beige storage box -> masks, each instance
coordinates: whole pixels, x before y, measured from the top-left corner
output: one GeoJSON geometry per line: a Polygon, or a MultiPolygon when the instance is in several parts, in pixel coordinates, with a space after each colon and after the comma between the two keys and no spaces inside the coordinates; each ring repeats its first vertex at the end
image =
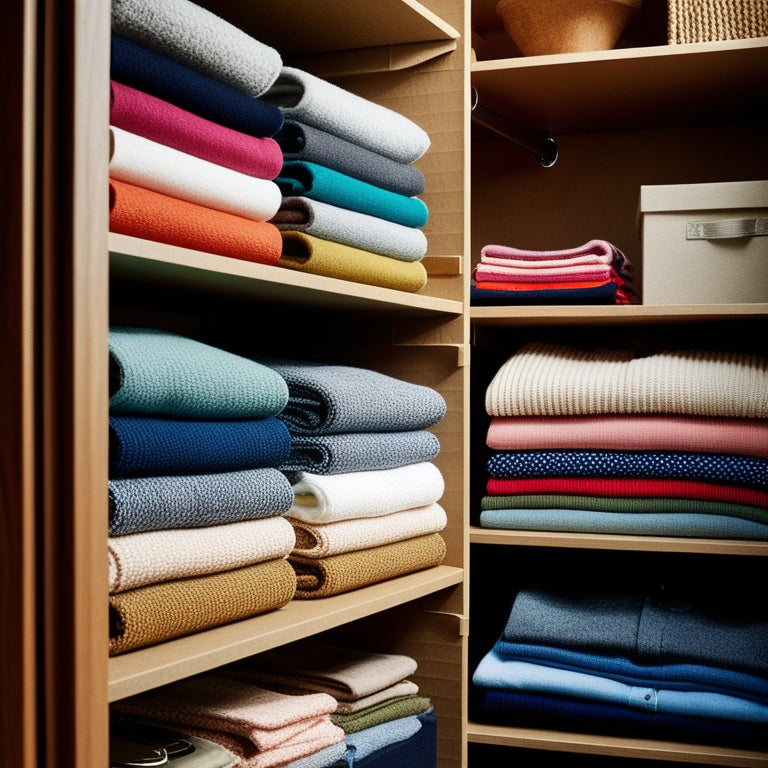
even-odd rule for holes
{"type": "Polygon", "coordinates": [[[768,181],[641,186],[638,221],[642,247],[642,303],[648,305],[750,303],[768,302],[768,181]]]}

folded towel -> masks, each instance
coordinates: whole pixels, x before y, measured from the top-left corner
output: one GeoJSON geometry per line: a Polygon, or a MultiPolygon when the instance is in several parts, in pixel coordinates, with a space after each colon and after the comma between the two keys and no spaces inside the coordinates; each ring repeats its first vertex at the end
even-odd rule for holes
{"type": "Polygon", "coordinates": [[[326,167],[363,181],[406,196],[415,196],[423,193],[425,189],[425,178],[422,172],[414,166],[393,160],[381,154],[322,130],[295,120],[285,119],[282,127],[274,136],[281,148],[285,160],[302,160],[326,167]]]}
{"type": "Polygon", "coordinates": [[[288,427],[292,435],[312,435],[371,432],[396,432],[427,429],[439,423],[446,414],[446,402],[437,390],[367,368],[346,365],[317,363],[295,360],[258,359],[278,373],[288,382],[289,401],[279,417],[288,427]]]}
{"type": "Polygon", "coordinates": [[[234,570],[150,585],[111,595],[109,599],[109,654],[113,655],[162,642],[274,610],[286,605],[294,596],[296,585],[295,572],[284,557],[234,570]]]}
{"type": "Polygon", "coordinates": [[[246,520],[266,518],[284,514],[291,508],[294,496],[290,482],[286,476],[276,468],[269,467],[230,472],[169,476],[155,476],[131,478],[111,478],[108,484],[109,512],[108,536],[117,536],[163,529],[179,529],[230,523],[246,520]]]}
{"type": "Polygon", "coordinates": [[[497,266],[480,263],[476,266],[473,273],[476,281],[508,281],[539,284],[556,283],[566,280],[590,282],[605,281],[623,282],[612,268],[601,265],[581,265],[561,267],[554,267],[546,269],[531,269],[497,266]]]}
{"type": "Polygon", "coordinates": [[[258,97],[265,93],[276,80],[282,66],[282,58],[276,49],[252,37],[229,22],[190,0],[112,0],[111,26],[113,31],[244,92],[253,97],[258,97]]]}
{"type": "Polygon", "coordinates": [[[354,760],[361,760],[388,746],[408,740],[421,730],[422,725],[417,715],[409,715],[365,728],[355,732],[347,734],[347,744],[349,749],[354,751],[354,760]]]}
{"type": "Polygon", "coordinates": [[[279,466],[290,454],[290,436],[284,424],[275,417],[226,421],[184,420],[138,416],[116,416],[110,416],[110,477],[125,477],[207,473],[279,466]]]}
{"type": "Polygon", "coordinates": [[[430,698],[423,696],[413,695],[398,697],[372,706],[363,710],[349,714],[333,713],[331,717],[332,722],[343,728],[347,734],[353,734],[410,716],[417,716],[426,712],[433,706],[430,698]]]}
{"type": "Polygon", "coordinates": [[[309,523],[329,523],[347,519],[368,518],[413,508],[425,506],[439,501],[444,491],[445,485],[442,474],[436,465],[429,461],[390,469],[355,472],[333,475],[315,475],[303,471],[290,476],[295,499],[288,515],[309,523]]]}
{"type": "Polygon", "coordinates": [[[701,481],[741,486],[768,491],[768,460],[744,456],[684,451],[641,451],[565,449],[561,450],[501,451],[492,454],[485,465],[489,477],[505,479],[518,479],[534,477],[657,478],[701,481]]]}
{"type": "Polygon", "coordinates": [[[265,101],[278,107],[286,119],[292,119],[319,129],[402,163],[411,163],[423,156],[430,145],[429,134],[407,117],[355,94],[298,68],[283,66],[279,75],[271,87],[262,97],[265,101]]]}
{"type": "Polygon", "coordinates": [[[419,688],[417,684],[410,680],[402,680],[381,690],[349,702],[340,701],[336,711],[339,714],[349,714],[360,711],[377,704],[403,696],[410,696],[419,693],[419,688]]]}
{"type": "Polygon", "coordinates": [[[295,543],[292,555],[313,558],[325,557],[380,545],[413,537],[441,531],[447,526],[447,517],[444,509],[438,503],[425,506],[373,517],[343,520],[337,522],[318,524],[308,523],[292,517],[287,518],[295,533],[295,543]]]}
{"type": "Polygon", "coordinates": [[[288,557],[295,543],[295,535],[290,523],[282,515],[268,518],[203,527],[175,530],[161,530],[107,538],[107,545],[109,569],[109,590],[110,594],[156,583],[231,570],[280,557],[288,557]]]}
{"type": "Polygon", "coordinates": [[[306,471],[315,474],[340,474],[348,472],[385,469],[432,460],[439,454],[440,446],[438,438],[431,432],[416,429],[402,432],[361,432],[324,435],[311,435],[291,434],[291,453],[287,461],[280,465],[280,469],[287,472],[306,471]]]}
{"type": "Polygon", "coordinates": [[[202,206],[117,180],[110,180],[110,197],[109,228],[112,232],[247,261],[266,264],[276,264],[281,255],[282,241],[279,230],[269,222],[250,219],[202,206]]]}
{"type": "Polygon", "coordinates": [[[111,80],[110,125],[226,168],[258,178],[273,180],[279,173],[283,160],[280,146],[274,138],[253,136],[212,121],[150,94],[113,80],[111,80]]]}
{"type": "Polygon", "coordinates": [[[617,285],[609,280],[591,287],[578,288],[574,287],[551,289],[523,290],[509,290],[503,287],[499,289],[488,288],[488,281],[481,287],[474,285],[470,287],[470,303],[477,306],[486,305],[506,305],[599,304],[610,304],[627,303],[618,300],[617,285]]]}
{"type": "Polygon", "coordinates": [[[280,206],[281,198],[280,190],[274,181],[253,177],[197,157],[113,126],[110,128],[111,150],[109,169],[110,178],[141,187],[207,208],[262,222],[271,219],[280,206]]]}
{"type": "Polygon", "coordinates": [[[273,684],[302,693],[322,692],[332,696],[338,701],[353,702],[390,687],[415,673],[417,669],[417,661],[404,654],[380,653],[339,646],[309,638],[266,651],[222,668],[219,673],[240,680],[272,689],[273,684]]]}
{"type": "Polygon", "coordinates": [[[396,223],[408,227],[422,227],[428,222],[428,208],[421,198],[404,196],[362,181],[317,164],[304,161],[285,161],[281,170],[275,181],[284,196],[301,196],[396,223]]]}
{"type": "Polygon", "coordinates": [[[768,460],[768,420],[652,414],[604,414],[591,416],[535,416],[491,417],[487,431],[486,446],[496,450],[553,449],[559,448],[693,451],[724,454],[746,455],[768,460]]]}
{"type": "Polygon", "coordinates": [[[288,402],[288,388],[283,378],[273,370],[254,361],[177,333],[158,329],[111,325],[109,332],[110,396],[109,405],[111,414],[155,414],[203,419],[244,418],[257,418],[277,415],[288,402]]]}
{"type": "Polygon", "coordinates": [[[579,415],[605,413],[675,413],[704,416],[768,418],[768,357],[735,352],[669,350],[640,354],[630,349],[623,350],[607,349],[586,350],[550,343],[530,342],[525,344],[498,369],[486,390],[485,407],[490,416],[547,415],[579,415]]]}
{"type": "Polygon", "coordinates": [[[304,558],[292,555],[287,560],[295,570],[297,582],[296,599],[310,599],[327,597],[367,586],[400,576],[440,565],[446,554],[446,543],[438,532],[388,544],[325,558],[304,558]]]}
{"type": "Polygon", "coordinates": [[[593,239],[580,246],[570,249],[548,250],[530,250],[501,245],[489,244],[482,247],[481,252],[481,261],[485,263],[507,264],[511,266],[513,262],[518,262],[535,268],[548,262],[569,263],[601,263],[614,267],[618,272],[630,276],[633,270],[633,266],[627,257],[614,245],[605,240],[593,239]]]}
{"type": "Polygon", "coordinates": [[[275,107],[208,76],[197,70],[183,65],[132,40],[113,33],[111,39],[111,75],[114,80],[150,94],[216,123],[256,137],[273,137],[283,124],[283,114],[275,107]]]}
{"type": "Polygon", "coordinates": [[[426,254],[427,242],[424,232],[417,227],[407,227],[385,219],[305,197],[284,197],[277,212],[270,220],[281,230],[298,231],[318,238],[346,245],[366,251],[407,261],[418,261],[426,254]]]}
{"type": "Polygon", "coordinates": [[[282,231],[283,252],[276,266],[298,271],[390,289],[416,293],[426,285],[428,275],[421,261],[408,262],[310,236],[300,232],[282,231]]]}

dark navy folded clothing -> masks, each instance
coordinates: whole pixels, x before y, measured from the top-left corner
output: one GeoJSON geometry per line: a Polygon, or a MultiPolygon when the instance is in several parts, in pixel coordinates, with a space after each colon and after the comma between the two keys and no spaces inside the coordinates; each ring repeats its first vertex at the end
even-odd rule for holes
{"type": "Polygon", "coordinates": [[[132,416],[110,416],[110,478],[220,472],[267,467],[277,467],[288,458],[290,451],[290,436],[286,426],[276,417],[246,420],[198,421],[132,416]]]}
{"type": "Polygon", "coordinates": [[[273,137],[282,126],[284,118],[281,111],[276,107],[152,50],[138,43],[113,33],[111,37],[111,76],[115,81],[152,95],[218,124],[258,137],[273,137]]]}
{"type": "Polygon", "coordinates": [[[617,286],[612,282],[607,282],[603,285],[586,288],[514,290],[502,290],[480,289],[475,286],[471,286],[470,301],[471,305],[494,305],[498,306],[507,305],[517,305],[596,304],[616,304],[617,286]]]}

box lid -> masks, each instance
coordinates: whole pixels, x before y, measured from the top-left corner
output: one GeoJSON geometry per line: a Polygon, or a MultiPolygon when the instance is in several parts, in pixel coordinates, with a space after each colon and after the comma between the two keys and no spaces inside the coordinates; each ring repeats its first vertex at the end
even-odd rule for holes
{"type": "Polygon", "coordinates": [[[744,208],[759,208],[768,207],[768,180],[751,181],[667,185],[641,185],[640,191],[639,213],[744,208]]]}

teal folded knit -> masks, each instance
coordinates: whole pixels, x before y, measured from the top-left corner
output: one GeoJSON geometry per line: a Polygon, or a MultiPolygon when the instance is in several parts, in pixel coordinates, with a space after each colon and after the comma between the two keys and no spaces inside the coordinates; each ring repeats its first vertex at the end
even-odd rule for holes
{"type": "Polygon", "coordinates": [[[275,180],[284,197],[302,196],[342,208],[366,214],[409,227],[423,227],[428,218],[428,209],[424,201],[417,197],[409,197],[362,181],[326,167],[306,161],[285,161],[282,170],[275,180]]]}
{"type": "Polygon", "coordinates": [[[288,387],[282,376],[264,365],[187,337],[159,329],[114,326],[109,329],[110,412],[116,414],[149,414],[199,419],[248,419],[276,416],[288,403],[288,387]]]}

